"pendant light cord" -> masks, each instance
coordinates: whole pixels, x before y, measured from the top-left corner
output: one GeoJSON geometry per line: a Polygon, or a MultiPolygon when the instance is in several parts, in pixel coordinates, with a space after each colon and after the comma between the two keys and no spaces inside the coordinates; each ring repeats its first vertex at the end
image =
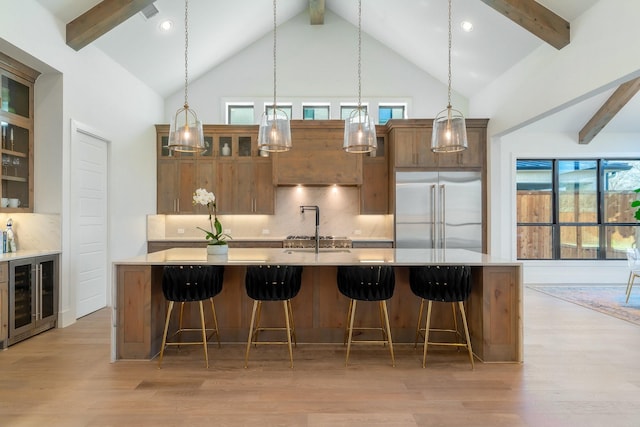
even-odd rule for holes
{"type": "Polygon", "coordinates": [[[357,65],[358,75],[358,110],[362,109],[361,108],[361,0],[359,0],[358,3],[358,61],[357,65]]]}
{"type": "Polygon", "coordinates": [[[447,108],[451,108],[451,88],[452,84],[451,82],[452,78],[451,65],[451,60],[452,38],[452,0],[449,0],[448,5],[448,103],[447,108]]]}
{"type": "Polygon", "coordinates": [[[184,104],[185,108],[188,108],[188,0],[185,0],[185,15],[184,19],[185,31],[185,51],[184,55],[185,63],[185,78],[184,99],[185,99],[184,104]]]}
{"type": "Polygon", "coordinates": [[[276,55],[277,37],[276,33],[277,23],[276,16],[277,18],[276,9],[276,0],[273,0],[273,23],[274,27],[273,34],[273,83],[274,91],[273,112],[274,122],[276,118],[276,81],[277,83],[276,76],[276,55]]]}

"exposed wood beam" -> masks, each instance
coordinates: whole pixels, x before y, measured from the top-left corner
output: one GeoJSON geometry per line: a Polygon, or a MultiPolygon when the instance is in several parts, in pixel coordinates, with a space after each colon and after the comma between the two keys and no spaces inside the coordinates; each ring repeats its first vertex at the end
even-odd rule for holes
{"type": "Polygon", "coordinates": [[[589,144],[594,138],[609,122],[636,94],[640,89],[640,76],[619,86],[616,90],[607,100],[597,112],[579,132],[579,144],[589,144]]]}
{"type": "Polygon", "coordinates": [[[324,25],[325,4],[325,0],[309,0],[309,9],[310,21],[311,25],[324,25]]]}
{"type": "Polygon", "coordinates": [[[491,7],[555,48],[560,49],[569,44],[570,40],[570,23],[550,10],[533,0],[481,0],[486,4],[491,7]]]}
{"type": "Polygon", "coordinates": [[[112,29],[154,2],[156,0],[104,0],[66,25],[66,41],[67,45],[78,51],[112,29]]]}

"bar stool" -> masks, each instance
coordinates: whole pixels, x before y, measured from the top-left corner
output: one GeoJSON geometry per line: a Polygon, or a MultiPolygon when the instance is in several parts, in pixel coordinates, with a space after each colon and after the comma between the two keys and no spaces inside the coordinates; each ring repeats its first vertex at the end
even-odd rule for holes
{"type": "Polygon", "coordinates": [[[420,333],[424,335],[424,343],[422,367],[425,368],[428,345],[463,347],[467,349],[472,369],[474,369],[474,362],[468,327],[463,302],[467,300],[471,292],[470,266],[450,265],[452,266],[430,266],[410,267],[410,288],[415,295],[421,298],[415,342],[416,348],[420,333]],[[431,328],[431,317],[432,305],[434,301],[439,302],[452,302],[452,308],[454,325],[454,329],[431,328]],[[428,340],[430,331],[455,333],[457,342],[433,342],[428,340]],[[465,342],[460,342],[461,335],[458,326],[456,311],[456,306],[458,307],[462,320],[465,336],[465,342]],[[425,300],[428,300],[425,328],[421,328],[423,310],[425,300]]]}
{"type": "Polygon", "coordinates": [[[254,300],[245,358],[245,368],[247,368],[250,348],[252,344],[288,344],[291,368],[293,368],[292,340],[296,345],[295,329],[291,304],[291,299],[297,295],[301,287],[302,266],[278,265],[259,265],[246,267],[245,284],[247,295],[254,300]],[[260,316],[263,301],[283,301],[285,327],[260,327],[260,316]],[[287,341],[258,341],[258,334],[262,331],[279,331],[286,331],[287,341]]]}
{"type": "Polygon", "coordinates": [[[337,272],[337,282],[339,291],[350,300],[349,308],[347,316],[346,333],[347,348],[345,366],[348,366],[350,351],[352,343],[381,343],[388,344],[392,362],[392,366],[395,366],[395,361],[390,327],[386,301],[393,296],[395,285],[395,273],[393,267],[384,265],[380,266],[339,266],[337,272]],[[357,301],[379,301],[380,327],[360,327],[354,328],[354,323],[357,301]],[[382,340],[353,340],[353,330],[378,330],[382,332],[382,340]]]}
{"type": "Polygon", "coordinates": [[[163,271],[162,288],[165,297],[169,302],[158,365],[160,368],[166,346],[202,345],[204,350],[206,368],[209,366],[207,345],[210,338],[215,334],[219,347],[220,343],[218,326],[213,298],[221,292],[224,273],[224,266],[198,265],[178,265],[174,266],[165,266],[163,271]],[[201,322],[201,328],[183,328],[183,314],[185,302],[198,302],[201,322]],[[172,341],[168,342],[167,337],[171,315],[175,302],[180,302],[179,328],[171,336],[172,341]],[[207,329],[205,324],[203,303],[206,299],[210,301],[214,324],[214,328],[207,329]],[[202,335],[202,341],[181,341],[182,335],[186,332],[194,332],[199,330],[202,335]]]}

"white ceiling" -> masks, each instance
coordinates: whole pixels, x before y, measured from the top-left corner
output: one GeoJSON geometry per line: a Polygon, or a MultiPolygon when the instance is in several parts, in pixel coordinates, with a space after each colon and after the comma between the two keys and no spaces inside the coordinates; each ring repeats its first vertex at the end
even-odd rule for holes
{"type": "MultiPolygon", "coordinates": [[[[453,89],[467,97],[471,97],[529,54],[544,42],[478,0],[454,0],[453,5],[453,89]],[[464,34],[459,25],[462,20],[473,21],[474,31],[464,34]]],[[[160,13],[148,20],[137,14],[94,42],[96,46],[163,96],[168,96],[181,88],[184,82],[184,2],[180,0],[156,0],[154,4],[160,13]],[[157,24],[166,19],[171,19],[175,24],[173,33],[161,35],[157,24]]],[[[362,30],[445,84],[447,80],[447,2],[443,0],[363,0],[362,5],[362,30]]],[[[193,80],[272,31],[273,19],[272,2],[267,0],[190,0],[189,5],[189,80],[193,80]]],[[[595,98],[570,108],[546,124],[559,130],[577,132],[596,111],[608,95],[600,94],[595,98]]],[[[67,23],[97,4],[101,0],[37,0],[63,22],[67,23]]],[[[600,0],[537,0],[543,5],[570,22],[600,0]]],[[[326,0],[326,8],[343,19],[357,26],[357,0],[326,0]]],[[[280,0],[277,4],[278,26],[300,13],[308,13],[308,0],[280,0]]],[[[620,126],[626,131],[631,127],[637,128],[634,111],[640,111],[640,99],[629,103],[607,127],[620,126]]]]}

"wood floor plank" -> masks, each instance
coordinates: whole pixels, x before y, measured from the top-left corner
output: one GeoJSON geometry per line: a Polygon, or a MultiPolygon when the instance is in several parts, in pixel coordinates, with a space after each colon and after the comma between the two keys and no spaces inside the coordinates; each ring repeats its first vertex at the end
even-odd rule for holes
{"type": "Polygon", "coordinates": [[[225,344],[209,348],[210,368],[205,370],[202,348],[168,349],[161,370],[155,361],[110,361],[110,311],[105,309],[83,318],[67,328],[51,330],[0,352],[0,425],[10,427],[39,426],[83,427],[208,426],[392,426],[637,426],[640,409],[640,338],[640,327],[544,294],[524,289],[525,364],[490,364],[477,362],[473,371],[464,352],[447,349],[429,351],[426,370],[421,368],[422,351],[410,345],[396,345],[396,368],[391,367],[387,348],[380,346],[357,346],[352,349],[349,367],[344,366],[345,349],[340,345],[300,345],[294,349],[294,370],[289,368],[286,347],[264,346],[251,349],[249,368],[243,368],[244,344],[225,344]]]}

